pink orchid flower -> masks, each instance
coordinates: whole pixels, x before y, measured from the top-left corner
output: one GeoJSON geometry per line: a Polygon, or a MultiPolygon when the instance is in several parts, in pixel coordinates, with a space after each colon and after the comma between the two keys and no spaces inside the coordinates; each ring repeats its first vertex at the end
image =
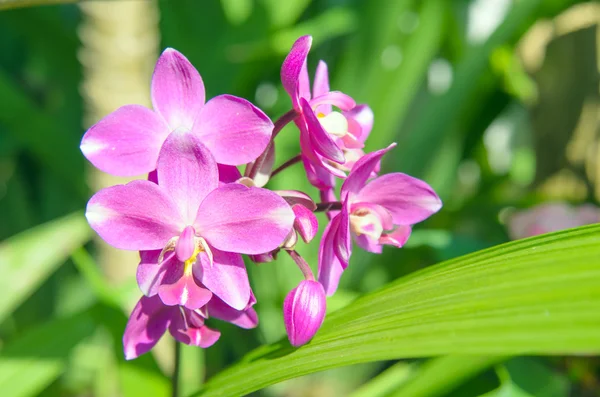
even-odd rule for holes
{"type": "Polygon", "coordinates": [[[511,215],[508,222],[508,226],[509,234],[512,239],[519,239],[542,234],[594,223],[600,222],[600,209],[592,204],[586,204],[579,206],[570,206],[568,203],[556,202],[554,203],[544,203],[523,211],[519,211],[511,215]]]}
{"type": "Polygon", "coordinates": [[[402,247],[410,235],[412,225],[422,221],[440,209],[443,203],[429,185],[422,181],[402,173],[392,173],[380,176],[369,181],[369,179],[385,153],[396,145],[392,144],[387,148],[367,154],[356,162],[341,188],[342,207],[326,227],[321,241],[319,255],[319,280],[323,285],[328,296],[332,295],[335,291],[342,273],[348,265],[352,250],[352,238],[362,248],[370,252],[381,253],[383,244],[402,247]]]}
{"type": "Polygon", "coordinates": [[[157,293],[165,304],[183,306],[192,310],[199,308],[211,299],[213,293],[235,309],[243,309],[250,299],[251,291],[241,254],[258,254],[278,248],[292,228],[295,217],[288,204],[279,195],[261,188],[251,188],[235,183],[220,185],[217,164],[209,151],[194,134],[174,133],[167,138],[160,153],[157,164],[157,184],[146,180],[139,180],[101,190],[92,197],[87,205],[86,216],[91,227],[108,243],[116,248],[142,251],[161,250],[157,262],[161,268],[138,277],[143,290],[154,282],[158,282],[157,293]]]}
{"type": "Polygon", "coordinates": [[[220,164],[237,165],[248,163],[260,155],[269,143],[274,124],[262,111],[244,99],[229,95],[217,96],[205,103],[205,90],[201,76],[184,55],[168,47],[158,59],[151,82],[151,97],[154,111],[140,105],[126,105],[109,114],[89,129],[82,139],[81,149],[86,158],[95,166],[105,172],[120,176],[136,176],[155,170],[161,146],[172,132],[187,132],[199,138],[220,164]]]}
{"type": "Polygon", "coordinates": [[[300,141],[302,152],[302,160],[311,184],[322,190],[333,188],[335,181],[334,176],[344,178],[353,165],[364,153],[362,149],[372,127],[373,121],[373,113],[367,105],[356,106],[355,101],[347,95],[337,91],[330,91],[327,65],[322,60],[318,65],[311,95],[310,85],[307,67],[307,58],[312,42],[312,36],[303,36],[296,41],[281,68],[281,79],[285,89],[292,99],[293,106],[298,115],[295,121],[300,131],[300,141]],[[332,110],[333,105],[342,111],[340,112],[332,110]]]}
{"type": "Polygon", "coordinates": [[[157,296],[149,297],[143,296],[138,302],[131,314],[124,333],[123,342],[125,358],[129,360],[136,358],[152,349],[164,333],[168,330],[177,341],[187,344],[207,348],[214,344],[221,337],[219,332],[205,326],[204,321],[209,316],[229,322],[243,328],[254,328],[258,323],[258,318],[252,306],[255,302],[253,298],[243,310],[235,310],[214,296],[207,305],[201,309],[192,310],[179,306],[167,306],[157,296]]]}

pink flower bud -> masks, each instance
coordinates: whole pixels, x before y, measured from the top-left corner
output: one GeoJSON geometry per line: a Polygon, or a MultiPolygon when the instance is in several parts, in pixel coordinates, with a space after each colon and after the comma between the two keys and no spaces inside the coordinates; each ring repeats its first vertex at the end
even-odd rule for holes
{"type": "Polygon", "coordinates": [[[313,337],[320,327],[324,319],[326,311],[326,299],[325,292],[321,284],[315,281],[309,280],[304,280],[286,296],[283,307],[285,326],[288,337],[291,344],[296,347],[300,346],[306,343],[313,337]]]}

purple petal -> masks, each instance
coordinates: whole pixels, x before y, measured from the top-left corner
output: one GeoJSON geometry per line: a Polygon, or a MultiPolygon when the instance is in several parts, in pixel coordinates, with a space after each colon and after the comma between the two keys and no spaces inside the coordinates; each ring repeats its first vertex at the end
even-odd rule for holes
{"type": "Polygon", "coordinates": [[[420,180],[401,173],[393,173],[384,175],[374,179],[365,186],[357,195],[357,200],[377,204],[383,207],[391,213],[394,224],[401,225],[411,225],[422,221],[440,209],[442,205],[441,201],[437,195],[429,185],[420,180]]]}
{"type": "Polygon", "coordinates": [[[309,243],[315,236],[318,231],[318,221],[316,217],[313,212],[304,206],[300,204],[292,205],[292,209],[295,215],[294,228],[298,233],[305,243],[309,243]]]}
{"type": "Polygon", "coordinates": [[[157,61],[152,79],[151,88],[152,103],[155,110],[161,114],[172,130],[179,128],[190,129],[205,101],[205,90],[201,76],[184,55],[171,48],[166,48],[157,61]]]}
{"type": "Polygon", "coordinates": [[[270,140],[274,125],[270,119],[259,109],[244,99],[229,95],[222,95],[213,98],[203,107],[192,130],[209,149],[218,163],[230,165],[238,165],[248,163],[256,159],[265,149],[270,140]]]}
{"type": "Polygon", "coordinates": [[[362,202],[354,203],[350,206],[350,212],[355,214],[357,211],[361,212],[365,212],[371,213],[376,215],[384,231],[385,230],[390,230],[394,228],[393,218],[390,212],[380,205],[372,203],[362,202]]]}
{"type": "Polygon", "coordinates": [[[343,200],[349,195],[351,195],[350,199],[351,203],[354,199],[354,196],[364,187],[367,181],[371,176],[373,171],[377,168],[383,155],[397,145],[393,143],[386,148],[367,154],[359,159],[354,165],[347,178],[344,182],[341,188],[341,196],[343,200]]]}
{"type": "Polygon", "coordinates": [[[174,253],[170,252],[165,255],[163,262],[159,264],[158,259],[162,250],[154,250],[150,251],[140,251],[140,262],[137,268],[137,272],[136,277],[138,285],[143,294],[147,296],[153,296],[157,294],[161,284],[171,284],[183,276],[183,265],[177,259],[174,253]]]}
{"type": "Polygon", "coordinates": [[[248,254],[259,254],[271,251],[280,245],[292,228],[294,220],[293,212],[287,203],[277,194],[262,188],[251,188],[238,184],[231,184],[220,187],[209,194],[201,205],[196,219],[197,233],[204,238],[213,246],[224,251],[248,254]]]}
{"type": "Polygon", "coordinates": [[[171,311],[169,307],[165,306],[157,296],[153,297],[142,297],[133,310],[130,316],[124,332],[123,341],[125,359],[130,360],[136,358],[152,349],[167,329],[171,320],[171,311]]]}
{"type": "MultiPolygon", "coordinates": [[[[275,146],[273,141],[267,147],[266,151],[266,155],[263,160],[259,165],[258,163],[258,169],[253,179],[254,181],[254,186],[258,187],[262,187],[266,185],[270,178],[275,160],[275,146]]],[[[251,163],[252,168],[257,166],[255,162],[251,163]]]]}
{"type": "Polygon", "coordinates": [[[219,178],[220,183],[232,183],[237,181],[242,176],[238,169],[234,166],[221,164],[217,164],[218,168],[219,178]]]}
{"type": "Polygon", "coordinates": [[[206,348],[212,346],[220,338],[220,333],[205,326],[199,315],[189,310],[183,310],[183,311],[188,319],[184,320],[181,314],[174,318],[169,327],[169,331],[174,338],[180,342],[190,345],[206,348]]]}
{"type": "Polygon", "coordinates": [[[179,261],[184,262],[191,258],[195,251],[196,246],[195,237],[195,232],[192,226],[187,226],[180,235],[175,247],[176,256],[179,261]]]}
{"type": "Polygon", "coordinates": [[[333,161],[343,164],[345,161],[343,152],[328,133],[324,130],[314,112],[308,103],[304,98],[300,98],[300,103],[302,107],[302,113],[305,118],[312,146],[316,152],[333,161]]]}
{"type": "Polygon", "coordinates": [[[406,242],[410,236],[412,230],[411,226],[407,225],[401,225],[391,233],[387,234],[382,234],[381,238],[379,239],[379,243],[382,244],[392,245],[399,248],[403,246],[406,242]]]}
{"type": "Polygon", "coordinates": [[[305,60],[300,73],[298,87],[298,93],[301,98],[305,98],[310,101],[311,95],[310,86],[310,82],[307,65],[307,60],[305,60]]]}
{"type": "Polygon", "coordinates": [[[212,293],[208,290],[196,284],[193,275],[188,275],[184,274],[179,280],[172,284],[162,284],[158,289],[158,295],[164,304],[170,306],[183,306],[191,310],[194,310],[200,308],[208,303],[212,296],[212,293]]]}
{"type": "Polygon", "coordinates": [[[356,106],[350,110],[342,113],[349,119],[357,122],[361,129],[361,134],[358,135],[358,139],[363,143],[364,143],[371,132],[374,120],[374,116],[373,112],[369,106],[364,104],[356,106]]]}
{"type": "Polygon", "coordinates": [[[214,317],[221,320],[229,322],[239,327],[246,329],[255,328],[258,324],[258,317],[255,310],[253,308],[249,307],[242,310],[237,310],[228,305],[216,296],[208,303],[208,312],[210,317],[214,317]]]}
{"type": "Polygon", "coordinates": [[[150,172],[156,167],[156,163],[161,146],[170,132],[169,128],[161,118],[154,112],[140,105],[128,105],[120,108],[106,116],[88,130],[83,137],[80,147],[85,157],[96,167],[104,172],[120,176],[135,176],[150,172]]]}
{"type": "Polygon", "coordinates": [[[334,238],[334,250],[344,269],[348,266],[352,250],[352,239],[350,231],[350,223],[348,209],[348,203],[344,201],[339,217],[339,223],[334,238]]]}
{"type": "Polygon", "coordinates": [[[316,205],[309,195],[300,191],[294,190],[280,190],[276,191],[273,191],[279,195],[291,206],[298,204],[303,206],[307,208],[312,211],[316,210],[316,205]]]}
{"type": "Polygon", "coordinates": [[[192,223],[202,201],[210,192],[218,187],[218,171],[216,162],[207,148],[201,143],[199,138],[191,134],[175,132],[168,137],[161,150],[157,166],[158,182],[170,195],[178,205],[181,214],[187,226],[192,223]]]}
{"type": "Polygon", "coordinates": [[[331,189],[335,184],[335,180],[334,176],[330,173],[319,163],[312,160],[304,154],[307,152],[303,149],[302,162],[306,172],[307,178],[311,185],[315,186],[318,190],[324,190],[331,189]]]}
{"type": "Polygon", "coordinates": [[[243,310],[248,304],[251,295],[251,291],[248,276],[241,255],[229,252],[225,252],[212,248],[213,262],[212,267],[204,255],[198,255],[202,266],[193,266],[194,273],[198,280],[217,296],[234,309],[243,310]]]}
{"type": "Polygon", "coordinates": [[[358,246],[365,250],[369,252],[374,253],[380,254],[382,251],[382,246],[379,240],[375,240],[367,235],[363,234],[361,235],[355,235],[354,238],[358,246]]]}
{"type": "Polygon", "coordinates": [[[305,66],[306,61],[312,42],[312,36],[302,36],[294,43],[290,51],[282,65],[281,72],[281,80],[284,88],[291,98],[295,109],[299,109],[300,107],[298,102],[300,90],[300,77],[305,66]]]}
{"type": "Polygon", "coordinates": [[[342,264],[334,252],[334,238],[338,228],[340,215],[336,215],[326,227],[322,237],[319,250],[318,279],[323,286],[327,295],[330,296],[334,294],[338,286],[340,278],[344,270],[342,264]]]}
{"type": "Polygon", "coordinates": [[[304,280],[294,289],[289,293],[284,301],[283,310],[286,331],[291,344],[296,347],[300,346],[308,342],[316,333],[322,324],[326,311],[326,299],[325,292],[322,285],[315,281],[309,280],[304,280]]]}
{"type": "Polygon", "coordinates": [[[124,185],[119,185],[103,189],[96,193],[87,203],[86,216],[89,224],[107,243],[117,248],[129,250],[147,250],[162,249],[171,237],[177,236],[184,227],[178,209],[171,199],[166,195],[161,187],[151,182],[143,180],[137,180],[124,185]]]}
{"type": "Polygon", "coordinates": [[[313,109],[323,105],[332,105],[344,111],[348,111],[356,106],[354,99],[348,95],[338,91],[332,91],[322,95],[314,98],[310,101],[310,105],[313,109]]]}
{"type": "MultiPolygon", "coordinates": [[[[313,85],[313,93],[312,97],[315,98],[327,94],[330,90],[328,72],[327,64],[324,61],[320,60],[315,73],[315,77],[313,85]]],[[[331,110],[331,105],[321,105],[316,111],[321,113],[328,114],[331,110]]]]}

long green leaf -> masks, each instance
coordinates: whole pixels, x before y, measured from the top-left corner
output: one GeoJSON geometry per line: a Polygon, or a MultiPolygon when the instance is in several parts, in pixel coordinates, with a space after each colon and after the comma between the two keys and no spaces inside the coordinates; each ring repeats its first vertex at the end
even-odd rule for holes
{"type": "Polygon", "coordinates": [[[432,397],[444,395],[458,386],[467,380],[482,372],[493,365],[505,359],[501,357],[451,355],[433,359],[425,363],[414,378],[404,384],[388,397],[432,397]]]}
{"type": "Polygon", "coordinates": [[[58,319],[42,325],[21,337],[5,347],[0,354],[0,388],[3,396],[19,397],[36,395],[58,377],[66,368],[69,353],[76,345],[94,332],[95,328],[95,323],[90,313],[84,312],[73,317],[64,319],[58,319]]]}
{"type": "Polygon", "coordinates": [[[507,355],[528,354],[591,354],[600,352],[600,240],[600,224],[565,231],[505,244],[448,261],[400,279],[384,288],[360,298],[348,307],[337,311],[327,318],[321,330],[309,345],[294,349],[286,342],[262,347],[249,354],[238,364],[211,379],[197,395],[208,396],[227,396],[242,395],[283,380],[335,367],[370,361],[452,354],[507,355]]]}
{"type": "Polygon", "coordinates": [[[0,279],[0,289],[3,297],[0,301],[0,322],[21,303],[57,268],[68,258],[72,251],[86,243],[91,237],[91,231],[82,213],[75,213],[25,231],[8,239],[0,244],[0,271],[2,275],[0,279]]]}

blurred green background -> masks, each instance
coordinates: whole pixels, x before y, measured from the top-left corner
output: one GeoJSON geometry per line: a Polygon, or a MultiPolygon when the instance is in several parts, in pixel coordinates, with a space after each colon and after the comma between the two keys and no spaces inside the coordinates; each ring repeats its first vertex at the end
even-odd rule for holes
{"type": "MultiPolygon", "coordinates": [[[[405,249],[386,249],[381,257],[356,251],[339,291],[328,303],[330,312],[395,278],[440,261],[507,241],[506,220],[512,210],[551,200],[598,203],[600,196],[598,150],[600,146],[599,43],[600,3],[559,0],[385,0],[237,0],[87,1],[79,3],[21,8],[16,0],[0,0],[0,283],[0,396],[167,396],[173,361],[169,339],[163,341],[152,353],[130,363],[123,360],[121,338],[129,308],[140,297],[135,282],[136,257],[97,244],[81,213],[93,190],[119,181],[99,174],[88,165],[77,147],[86,128],[105,114],[127,103],[149,104],[149,82],[154,63],[162,48],[173,47],[184,53],[202,74],[209,98],[224,92],[248,98],[274,118],[289,110],[290,102],[278,79],[281,63],[294,40],[305,33],[315,37],[308,68],[312,71],[320,58],[328,62],[332,89],[344,91],[374,109],[376,123],[366,146],[370,152],[396,140],[398,147],[389,154],[384,169],[404,172],[428,181],[442,197],[444,209],[416,229],[405,249]]],[[[337,369],[288,381],[255,393],[262,396],[596,396],[600,395],[600,361],[595,358],[499,358],[448,357],[439,359],[372,363],[337,369]]],[[[277,341],[284,336],[281,308],[284,297],[301,280],[301,273],[283,256],[276,263],[249,266],[261,323],[251,332],[218,322],[212,323],[223,332],[220,341],[208,350],[184,348],[182,388],[191,393],[206,379],[261,343],[277,341]]],[[[316,196],[297,165],[270,183],[270,188],[303,189],[316,196]]],[[[290,126],[277,139],[277,165],[298,154],[297,132],[290,126]]],[[[316,267],[317,243],[298,249],[316,267]]]]}

